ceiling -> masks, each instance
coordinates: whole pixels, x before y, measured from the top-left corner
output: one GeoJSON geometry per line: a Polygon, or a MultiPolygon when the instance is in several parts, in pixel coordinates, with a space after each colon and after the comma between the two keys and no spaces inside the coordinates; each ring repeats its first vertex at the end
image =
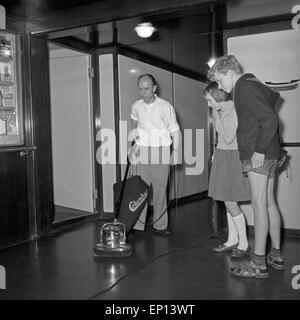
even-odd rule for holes
{"type": "MultiPolygon", "coordinates": [[[[197,6],[192,5],[184,7],[183,6],[169,12],[157,12],[148,14],[147,17],[140,16],[102,23],[96,23],[67,28],[60,28],[56,31],[47,32],[39,36],[54,40],[61,39],[61,41],[74,45],[79,42],[82,46],[95,47],[104,46],[113,42],[115,31],[117,32],[117,42],[123,45],[133,45],[150,41],[157,41],[181,36],[178,32],[179,28],[186,36],[186,32],[191,35],[195,33],[203,32],[205,33],[210,31],[210,24],[208,20],[211,14],[209,5],[205,5],[197,6]],[[152,22],[159,31],[149,40],[139,39],[133,31],[134,27],[139,23],[144,22],[144,18],[152,22]]],[[[93,11],[93,6],[112,3],[117,0],[0,0],[0,4],[5,7],[8,18],[12,20],[25,20],[35,22],[39,22],[39,16],[46,20],[56,16],[60,19],[66,15],[73,9],[82,8],[73,12],[75,15],[86,10],[89,6],[93,11]]],[[[202,2],[205,4],[205,0],[197,1],[185,1],[191,4],[202,2]]],[[[224,0],[208,0],[207,3],[214,2],[224,2],[224,0]]],[[[160,0],[152,1],[157,7],[160,0]]],[[[151,4],[151,0],[145,0],[145,3],[151,4]]],[[[124,5],[128,0],[122,0],[124,5]]],[[[144,0],[134,0],[138,2],[144,0]]],[[[178,0],[173,0],[175,4],[178,0]]]]}
{"type": "Polygon", "coordinates": [[[57,45],[75,50],[87,52],[91,49],[96,49],[117,46],[124,48],[129,48],[136,54],[141,54],[168,65],[175,63],[182,70],[199,74],[201,70],[198,65],[189,66],[193,63],[180,63],[180,53],[173,59],[172,46],[180,46],[180,42],[188,41],[188,46],[194,47],[194,36],[200,37],[197,42],[199,49],[199,61],[206,60],[201,54],[207,53],[210,39],[208,35],[212,30],[212,13],[218,10],[220,19],[216,19],[220,23],[223,19],[224,13],[219,10],[225,6],[214,6],[218,3],[222,4],[228,0],[100,0],[0,0],[0,4],[5,7],[8,18],[14,23],[28,21],[30,28],[34,29],[33,35],[50,40],[49,43],[56,43],[49,48],[56,48],[57,45]],[[139,23],[148,21],[152,23],[158,31],[149,39],[140,39],[134,31],[134,27],[139,23]]]}
{"type": "Polygon", "coordinates": [[[146,19],[142,17],[138,17],[120,20],[119,21],[96,24],[54,32],[47,35],[47,39],[56,39],[70,37],[74,40],[76,39],[84,42],[98,46],[105,45],[113,42],[114,31],[116,31],[118,43],[122,44],[131,45],[139,43],[158,41],[178,37],[202,33],[206,33],[210,31],[210,11],[209,7],[203,7],[201,8],[190,8],[166,14],[161,14],[149,15],[146,19]],[[138,37],[134,31],[134,27],[139,23],[148,21],[151,22],[158,31],[149,39],[142,39],[138,37]]]}
{"type": "MultiPolygon", "coordinates": [[[[126,18],[97,23],[88,24],[87,22],[94,12],[99,10],[103,4],[104,11],[102,16],[110,12],[108,8],[112,7],[113,12],[132,12],[133,8],[140,9],[140,1],[146,6],[151,7],[151,2],[155,8],[159,7],[160,0],[122,0],[119,1],[115,0],[0,0],[0,5],[5,7],[9,26],[12,21],[12,23],[25,20],[32,23],[30,27],[34,26],[43,35],[43,28],[45,31],[45,37],[52,39],[72,37],[90,44],[96,41],[99,45],[112,42],[113,31],[117,29],[119,35],[126,33],[127,29],[131,35],[133,29],[138,23],[151,21],[158,28],[167,30],[168,34],[177,28],[177,25],[183,17],[210,15],[210,8],[209,3],[223,2],[228,0],[200,0],[194,1],[190,0],[186,0],[182,6],[177,4],[177,10],[171,10],[167,12],[152,12],[145,16],[135,16],[126,18]],[[118,2],[119,5],[123,4],[123,11],[115,8],[118,2]],[[78,17],[81,17],[80,23],[76,22],[78,17]],[[202,5],[194,5],[196,4],[203,3],[202,5]],[[69,23],[64,22],[69,19],[69,23]],[[100,40],[95,39],[96,36],[100,40]],[[73,16],[75,20],[72,20],[73,16]]],[[[178,0],[173,0],[175,5],[178,0]]]]}
{"type": "Polygon", "coordinates": [[[1,5],[4,6],[8,15],[16,17],[29,19],[33,17],[45,15],[57,11],[70,9],[82,6],[86,6],[92,4],[103,2],[108,0],[1,0],[1,5]]]}

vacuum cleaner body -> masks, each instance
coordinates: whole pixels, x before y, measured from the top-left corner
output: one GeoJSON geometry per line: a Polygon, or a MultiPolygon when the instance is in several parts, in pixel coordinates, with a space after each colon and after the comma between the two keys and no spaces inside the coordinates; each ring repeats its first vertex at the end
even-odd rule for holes
{"type": "Polygon", "coordinates": [[[116,218],[113,223],[105,223],[102,227],[100,233],[100,242],[95,246],[94,251],[94,258],[103,257],[128,257],[133,254],[133,250],[132,245],[126,243],[126,228],[124,224],[119,222],[116,218]]]}

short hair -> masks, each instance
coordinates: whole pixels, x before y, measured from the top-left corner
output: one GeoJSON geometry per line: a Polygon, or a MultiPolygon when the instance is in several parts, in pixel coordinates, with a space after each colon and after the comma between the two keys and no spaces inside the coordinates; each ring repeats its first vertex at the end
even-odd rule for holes
{"type": "Polygon", "coordinates": [[[234,55],[229,55],[225,56],[218,57],[215,63],[208,71],[208,72],[207,76],[209,80],[214,81],[215,81],[215,75],[217,72],[222,74],[226,74],[229,70],[232,70],[238,74],[242,74],[242,69],[238,61],[234,55]]]}
{"type": "Polygon", "coordinates": [[[232,100],[231,95],[220,89],[219,88],[217,82],[211,82],[211,83],[207,85],[207,86],[203,91],[203,95],[205,98],[207,94],[211,95],[215,100],[216,102],[220,102],[232,100]]]}
{"type": "Polygon", "coordinates": [[[145,77],[151,79],[153,86],[157,85],[156,79],[155,79],[153,75],[149,74],[143,74],[139,76],[137,80],[137,85],[138,85],[140,80],[145,77]]]}

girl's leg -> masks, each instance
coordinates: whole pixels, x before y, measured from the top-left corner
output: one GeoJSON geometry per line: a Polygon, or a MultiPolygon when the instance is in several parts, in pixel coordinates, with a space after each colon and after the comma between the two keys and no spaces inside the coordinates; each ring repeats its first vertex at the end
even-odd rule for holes
{"type": "Polygon", "coordinates": [[[226,207],[227,211],[228,212],[230,213],[232,217],[236,217],[240,215],[241,211],[237,203],[238,202],[226,201],[224,203],[226,207]]]}
{"type": "MultiPolygon", "coordinates": [[[[225,205],[228,211],[232,217],[231,216],[231,220],[233,223],[234,227],[234,231],[232,231],[233,234],[233,232],[237,235],[239,244],[238,245],[238,249],[245,251],[248,247],[249,246],[247,238],[246,227],[246,223],[244,215],[241,210],[237,202],[225,202],[225,205]]],[[[228,212],[226,216],[229,216],[228,212]]],[[[229,235],[230,237],[230,232],[229,235]]]]}
{"type": "Polygon", "coordinates": [[[233,221],[232,215],[230,214],[225,201],[225,205],[227,209],[227,218],[228,232],[228,236],[227,241],[223,244],[226,246],[232,246],[237,244],[239,240],[237,231],[235,225],[233,221]]]}

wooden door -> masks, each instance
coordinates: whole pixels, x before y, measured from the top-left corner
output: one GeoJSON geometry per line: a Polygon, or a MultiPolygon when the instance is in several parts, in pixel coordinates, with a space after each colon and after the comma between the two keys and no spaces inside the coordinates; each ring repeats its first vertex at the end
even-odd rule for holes
{"type": "Polygon", "coordinates": [[[30,222],[28,202],[28,156],[20,156],[20,150],[16,149],[16,151],[1,152],[0,155],[0,232],[0,247],[2,247],[26,240],[30,238],[30,222]]]}

